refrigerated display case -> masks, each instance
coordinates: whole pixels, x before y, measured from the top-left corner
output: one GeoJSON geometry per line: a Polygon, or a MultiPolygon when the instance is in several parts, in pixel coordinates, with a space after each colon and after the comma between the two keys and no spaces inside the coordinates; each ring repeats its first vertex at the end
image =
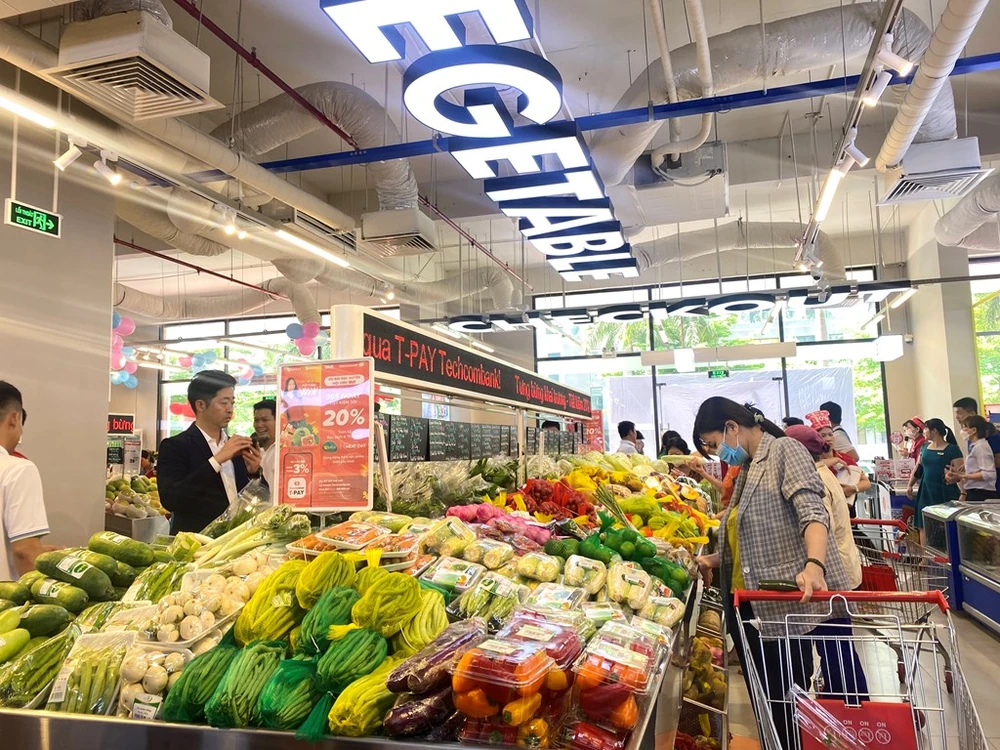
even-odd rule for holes
{"type": "Polygon", "coordinates": [[[929,552],[948,561],[942,563],[947,572],[948,588],[946,594],[950,606],[955,610],[961,610],[963,598],[961,577],[959,573],[960,560],[957,522],[960,514],[968,509],[968,504],[951,502],[925,508],[923,512],[923,520],[925,536],[925,544],[929,552]]]}
{"type": "Polygon", "coordinates": [[[993,508],[970,509],[959,514],[957,521],[963,608],[966,612],[994,631],[1000,633],[1000,510],[993,508]]]}

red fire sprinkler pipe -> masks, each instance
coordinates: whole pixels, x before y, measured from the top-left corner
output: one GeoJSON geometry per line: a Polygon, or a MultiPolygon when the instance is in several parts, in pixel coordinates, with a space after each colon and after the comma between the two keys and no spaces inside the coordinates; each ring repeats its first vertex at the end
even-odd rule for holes
{"type": "Polygon", "coordinates": [[[113,239],[114,243],[193,270],[200,274],[204,274],[266,294],[274,298],[288,300],[287,296],[247,282],[242,281],[179,259],[141,246],[119,238],[116,235],[113,239]]]}
{"type": "MultiPolygon", "coordinates": [[[[360,150],[360,146],[353,138],[306,99],[258,58],[255,48],[248,50],[207,16],[190,0],[174,0],[175,3],[234,51],[240,57],[261,73],[326,127],[336,134],[356,150],[360,150]]],[[[487,257],[499,265],[512,277],[523,284],[531,291],[535,289],[505,262],[500,259],[475,238],[423,196],[419,196],[419,201],[473,246],[479,250],[487,257]]]]}

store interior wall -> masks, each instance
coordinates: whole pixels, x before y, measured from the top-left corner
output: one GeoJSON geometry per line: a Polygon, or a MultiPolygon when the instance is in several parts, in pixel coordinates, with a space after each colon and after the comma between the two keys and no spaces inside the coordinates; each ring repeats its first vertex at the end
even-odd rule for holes
{"type": "MultiPolygon", "coordinates": [[[[106,426],[109,391],[108,371],[111,333],[113,198],[95,182],[77,183],[62,178],[59,190],[59,211],[63,217],[61,240],[0,224],[0,351],[4,352],[0,376],[16,385],[23,393],[29,417],[21,450],[38,465],[42,479],[51,535],[45,542],[56,544],[78,544],[103,527],[103,505],[95,499],[102,496],[105,476],[106,426]]],[[[54,150],[53,132],[20,127],[16,198],[40,207],[52,207],[54,166],[36,157],[54,150]]],[[[0,120],[0,182],[5,196],[11,195],[11,119],[0,120]]]]}
{"type": "MultiPolygon", "coordinates": [[[[157,446],[158,393],[159,387],[158,371],[147,368],[139,368],[136,374],[139,383],[136,389],[129,389],[124,386],[112,386],[108,412],[135,415],[137,430],[141,430],[143,450],[156,450],[157,446]]],[[[128,341],[156,341],[159,335],[159,326],[137,326],[135,333],[128,337],[128,341]]]]}

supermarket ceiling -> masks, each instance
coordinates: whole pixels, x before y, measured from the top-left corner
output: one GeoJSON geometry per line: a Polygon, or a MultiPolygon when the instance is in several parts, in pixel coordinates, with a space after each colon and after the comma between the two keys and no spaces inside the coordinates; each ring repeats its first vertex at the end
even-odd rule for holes
{"type": "MultiPolygon", "coordinates": [[[[698,173],[693,169],[671,193],[643,205],[648,218],[630,238],[633,245],[745,222],[767,224],[805,224],[821,190],[851,97],[840,93],[718,113],[713,119],[710,140],[724,144],[725,197],[705,188],[697,193],[698,173]]],[[[403,64],[370,64],[327,17],[317,0],[202,0],[200,10],[293,87],[331,80],[359,87],[385,109],[384,117],[399,129],[398,142],[424,141],[433,134],[403,108],[403,64]]],[[[612,111],[631,84],[641,85],[648,63],[656,71],[659,52],[647,0],[609,4],[604,0],[526,0],[535,21],[536,42],[514,45],[544,53],[563,77],[564,115],[577,117],[612,111]]],[[[539,292],[562,290],[566,284],[530,244],[525,248],[515,227],[484,194],[482,181],[472,180],[449,154],[415,156],[409,160],[419,188],[455,222],[539,292]]],[[[833,203],[823,228],[850,264],[878,260],[887,264],[905,259],[906,233],[929,203],[906,204],[874,210],[873,201],[886,187],[876,174],[873,163],[851,172],[833,203]]],[[[173,0],[163,0],[177,32],[211,56],[211,95],[223,108],[185,118],[207,133],[281,92],[173,0]]],[[[1000,72],[986,70],[952,79],[959,136],[978,136],[984,163],[1000,151],[996,112],[1000,111],[1000,72]]],[[[745,26],[758,27],[813,11],[849,12],[855,4],[812,0],[706,1],[702,5],[709,38],[745,26]]],[[[285,179],[355,217],[379,207],[372,169],[358,165],[285,172],[285,179]]],[[[436,220],[437,252],[383,260],[394,276],[429,281],[495,264],[443,221],[436,220]]],[[[790,249],[777,243],[771,252],[743,253],[662,264],[639,278],[647,284],[687,278],[787,270],[790,249]]],[[[121,250],[117,279],[153,294],[171,287],[175,294],[212,294],[227,290],[225,281],[121,250]]],[[[225,257],[194,257],[120,220],[119,234],[255,284],[279,275],[269,263],[235,250],[225,257]]],[[[327,128],[318,127],[252,159],[265,163],[350,151],[353,147],[327,128]]],[[[765,90],[861,72],[864,54],[835,65],[800,66],[793,74],[751,78],[725,93],[765,90]]],[[[888,94],[865,117],[856,143],[871,157],[878,152],[897,110],[888,94]]],[[[989,4],[961,57],[999,52],[1000,7],[989,4]]],[[[694,39],[683,0],[662,0],[667,45],[674,52],[694,39]]],[[[945,6],[944,0],[904,3],[906,11],[932,29],[945,6]]],[[[20,17],[23,26],[51,38],[51,13],[20,17]]],[[[700,116],[682,118],[677,137],[687,139],[699,132],[700,116]]],[[[469,43],[489,41],[481,22],[469,22],[469,43]]],[[[646,150],[668,144],[671,129],[664,123],[646,150]]],[[[488,299],[456,302],[463,309],[490,308],[488,299]]],[[[336,302],[346,295],[318,290],[317,299],[336,302]]],[[[739,58],[712,63],[741,66],[739,58]]],[[[591,144],[598,133],[585,134],[591,144]]]]}

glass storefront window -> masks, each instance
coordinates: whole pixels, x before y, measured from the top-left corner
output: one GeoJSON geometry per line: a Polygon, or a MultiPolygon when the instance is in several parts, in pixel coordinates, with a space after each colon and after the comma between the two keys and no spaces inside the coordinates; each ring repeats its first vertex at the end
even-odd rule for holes
{"type": "MultiPolygon", "coordinates": [[[[567,357],[649,350],[649,327],[646,319],[626,323],[605,322],[601,321],[583,325],[574,325],[554,319],[548,327],[536,330],[537,357],[541,359],[553,357],[567,357]]],[[[647,302],[649,297],[646,289],[540,296],[535,298],[535,309],[557,309],[581,307],[592,308],[609,305],[647,302]]]]}

